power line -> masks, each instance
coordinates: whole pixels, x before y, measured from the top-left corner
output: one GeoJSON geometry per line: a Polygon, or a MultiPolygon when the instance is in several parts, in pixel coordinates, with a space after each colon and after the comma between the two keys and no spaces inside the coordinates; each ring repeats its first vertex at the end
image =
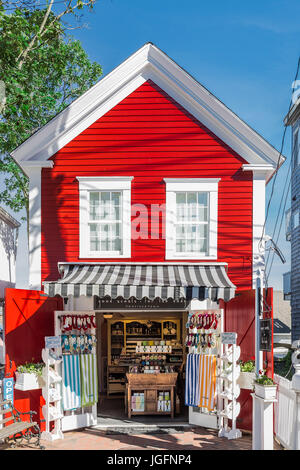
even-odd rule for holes
{"type": "MultiPolygon", "coordinates": [[[[277,226],[281,212],[281,209],[283,201],[285,197],[285,191],[287,187],[288,186],[285,186],[283,191],[282,194],[278,211],[273,231],[272,237],[271,237],[274,242],[275,238],[275,234],[277,229],[277,226]]],[[[291,169],[292,163],[292,158],[291,160],[288,169],[287,176],[286,174],[286,179],[288,180],[291,169]]],[[[268,262],[270,257],[270,250],[269,250],[265,265],[265,269],[267,269],[268,262]]],[[[281,228],[281,227],[280,225],[279,232],[280,234],[281,228]]]]}
{"type": "MultiPolygon", "coordinates": [[[[259,247],[261,247],[262,242],[264,235],[266,224],[268,218],[270,206],[274,192],[275,185],[279,168],[280,166],[280,161],[283,151],[287,129],[287,126],[285,126],[282,138],[280,150],[276,167],[275,173],[272,184],[271,192],[267,206],[266,214],[261,236],[259,243],[259,247]]],[[[298,77],[300,66],[300,57],[299,57],[295,76],[294,81],[296,81],[298,77]]],[[[293,101],[291,98],[288,110],[288,113],[292,107],[293,101]]]]}

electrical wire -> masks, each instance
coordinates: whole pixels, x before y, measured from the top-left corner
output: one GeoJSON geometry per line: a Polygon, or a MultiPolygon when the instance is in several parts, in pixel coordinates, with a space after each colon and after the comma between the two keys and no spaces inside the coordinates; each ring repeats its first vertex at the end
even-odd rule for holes
{"type": "MultiPolygon", "coordinates": [[[[275,236],[280,215],[281,215],[281,210],[283,201],[285,198],[285,191],[287,187],[286,185],[284,188],[280,202],[279,208],[278,210],[276,219],[272,236],[272,240],[275,241],[275,236]]],[[[288,169],[287,175],[286,176],[286,180],[289,180],[289,177],[291,169],[292,163],[292,158],[291,160],[288,169]]],[[[267,266],[269,261],[270,255],[271,250],[268,250],[268,253],[267,258],[265,264],[265,270],[267,270],[267,266]]],[[[280,227],[279,232],[280,234],[281,228],[281,227],[280,227]]],[[[274,255],[274,250],[273,253],[274,255]]]]}
{"type": "MultiPolygon", "coordinates": [[[[262,241],[264,236],[265,230],[270,208],[270,206],[274,192],[275,185],[279,168],[280,166],[280,160],[282,156],[285,140],[287,130],[287,126],[285,126],[281,142],[280,152],[278,156],[278,159],[275,172],[273,179],[270,196],[269,199],[266,212],[265,219],[263,226],[261,237],[258,245],[260,250],[262,247],[262,241]]],[[[299,56],[298,60],[294,82],[297,80],[300,68],[300,58],[299,56]]],[[[289,104],[288,112],[288,114],[292,106],[293,102],[292,97],[289,104]]]]}
{"type": "MultiPolygon", "coordinates": [[[[279,229],[277,237],[275,244],[279,243],[278,242],[281,230],[284,217],[288,194],[289,194],[289,190],[291,185],[291,179],[289,182],[288,189],[286,195],[283,209],[282,213],[281,218],[279,229]]],[[[273,251],[271,263],[268,273],[266,276],[267,281],[268,283],[268,281],[273,264],[275,255],[275,251],[273,251]]]]}

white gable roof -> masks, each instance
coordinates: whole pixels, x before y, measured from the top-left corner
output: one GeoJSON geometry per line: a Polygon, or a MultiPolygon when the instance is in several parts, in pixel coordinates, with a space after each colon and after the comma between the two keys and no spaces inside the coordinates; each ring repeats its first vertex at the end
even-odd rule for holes
{"type": "Polygon", "coordinates": [[[26,167],[43,167],[52,166],[52,162],[47,160],[88,127],[120,102],[127,96],[149,79],[154,82],[174,99],[218,137],[245,159],[250,166],[262,166],[270,177],[276,169],[279,157],[281,166],[285,158],[279,152],[189,74],[152,43],[147,43],[75,101],[13,151],[11,155],[26,172],[26,167]]]}

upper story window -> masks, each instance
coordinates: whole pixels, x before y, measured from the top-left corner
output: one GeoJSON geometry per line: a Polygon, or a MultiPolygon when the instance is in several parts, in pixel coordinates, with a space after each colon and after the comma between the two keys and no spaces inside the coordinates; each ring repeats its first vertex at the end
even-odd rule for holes
{"type": "Polygon", "coordinates": [[[85,258],[95,258],[130,257],[131,251],[131,229],[130,225],[131,205],[131,183],[132,177],[78,177],[79,182],[80,202],[80,257],[85,258]]]}
{"type": "Polygon", "coordinates": [[[181,179],[165,178],[166,186],[166,259],[201,259],[205,258],[214,259],[217,257],[217,217],[218,183],[219,179],[201,179],[195,178],[181,179]]]}

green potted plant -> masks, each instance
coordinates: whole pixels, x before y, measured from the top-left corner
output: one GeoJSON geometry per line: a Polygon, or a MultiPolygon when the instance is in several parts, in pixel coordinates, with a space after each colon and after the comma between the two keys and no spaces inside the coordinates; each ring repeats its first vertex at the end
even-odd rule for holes
{"type": "Polygon", "coordinates": [[[42,372],[44,365],[43,363],[26,362],[25,364],[18,366],[15,373],[16,377],[16,381],[15,388],[24,391],[28,390],[32,390],[42,388],[43,384],[42,372]]]}
{"type": "Polygon", "coordinates": [[[272,378],[268,377],[265,373],[266,372],[260,370],[258,376],[257,374],[254,382],[255,390],[255,394],[263,399],[272,400],[276,398],[276,394],[277,386],[274,382],[272,378]]]}
{"type": "Polygon", "coordinates": [[[240,361],[240,371],[241,369],[240,375],[237,381],[237,384],[241,387],[239,388],[244,389],[253,390],[253,383],[255,379],[255,361],[252,359],[244,362],[240,361]]]}

